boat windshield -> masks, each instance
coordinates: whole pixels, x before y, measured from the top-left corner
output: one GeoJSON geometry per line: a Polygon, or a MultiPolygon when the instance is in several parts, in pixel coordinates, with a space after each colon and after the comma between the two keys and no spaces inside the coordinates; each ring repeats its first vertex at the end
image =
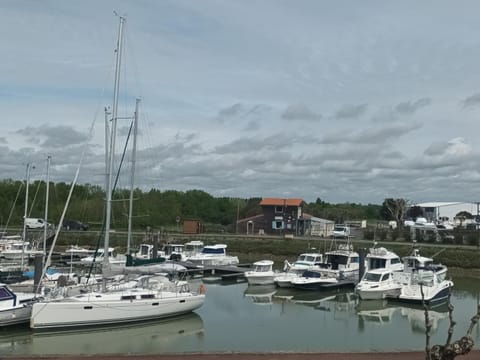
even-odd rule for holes
{"type": "Polygon", "coordinates": [[[255,267],[255,271],[260,272],[265,272],[270,271],[270,265],[256,265],[255,267]]]}
{"type": "Polygon", "coordinates": [[[381,274],[367,272],[365,275],[364,280],[367,281],[375,282],[379,282],[381,278],[381,274]]]}
{"type": "Polygon", "coordinates": [[[386,267],[386,259],[378,258],[370,258],[369,261],[369,269],[373,269],[384,268],[386,267]]]}
{"type": "Polygon", "coordinates": [[[412,273],[412,277],[411,280],[412,284],[416,285],[433,286],[434,280],[434,273],[431,271],[418,270],[420,271],[412,273]]]}

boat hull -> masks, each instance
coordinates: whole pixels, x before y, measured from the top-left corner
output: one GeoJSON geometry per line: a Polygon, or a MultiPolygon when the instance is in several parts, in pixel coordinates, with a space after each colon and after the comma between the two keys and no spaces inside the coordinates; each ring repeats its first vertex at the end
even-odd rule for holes
{"type": "Polygon", "coordinates": [[[14,325],[23,324],[27,324],[30,320],[32,309],[32,304],[18,307],[12,309],[0,310],[0,327],[14,325]]]}
{"type": "Polygon", "coordinates": [[[199,295],[170,297],[149,299],[144,299],[109,301],[56,301],[37,303],[33,305],[30,326],[33,329],[76,328],[81,327],[96,326],[138,322],[171,317],[189,313],[198,308],[204,303],[205,294],[197,294],[199,295]]]}
{"type": "Polygon", "coordinates": [[[360,290],[356,290],[357,295],[363,300],[379,300],[394,297],[398,297],[400,294],[400,288],[393,288],[391,289],[384,289],[372,290],[366,289],[360,290]]]}
{"type": "Polygon", "coordinates": [[[424,294],[422,299],[422,292],[419,285],[416,286],[404,287],[398,297],[394,297],[393,299],[400,302],[414,304],[420,304],[424,303],[428,305],[442,302],[447,301],[449,297],[453,286],[453,282],[446,280],[436,287],[430,288],[426,286],[422,288],[424,294]]]}
{"type": "Polygon", "coordinates": [[[246,274],[245,278],[246,277],[248,284],[255,285],[272,285],[274,284],[274,280],[273,275],[255,276],[247,276],[246,274]]]}

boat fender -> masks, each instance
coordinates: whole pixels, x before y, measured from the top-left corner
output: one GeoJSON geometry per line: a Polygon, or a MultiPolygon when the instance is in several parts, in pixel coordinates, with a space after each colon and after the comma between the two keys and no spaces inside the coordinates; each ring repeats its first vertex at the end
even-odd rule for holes
{"type": "Polygon", "coordinates": [[[206,292],[206,288],[204,284],[202,284],[204,283],[200,284],[198,291],[199,294],[205,294],[206,292]]]}

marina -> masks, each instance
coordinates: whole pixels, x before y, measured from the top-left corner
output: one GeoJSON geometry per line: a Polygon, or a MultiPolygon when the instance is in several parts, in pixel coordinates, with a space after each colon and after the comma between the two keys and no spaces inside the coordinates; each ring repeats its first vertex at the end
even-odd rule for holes
{"type": "MultiPolygon", "coordinates": [[[[192,313],[177,318],[150,322],[136,325],[93,328],[88,331],[77,330],[46,332],[32,331],[26,326],[0,330],[0,353],[10,356],[21,356],[99,354],[153,354],[213,352],[310,352],[421,351],[425,345],[425,325],[423,309],[418,306],[381,301],[362,301],[350,290],[320,291],[303,291],[266,285],[250,286],[244,281],[226,282],[204,282],[206,293],[204,305],[192,313]]],[[[457,322],[453,337],[457,339],[464,335],[471,318],[475,314],[480,295],[480,285],[477,279],[457,276],[450,301],[454,306],[453,318],[457,322]]],[[[444,305],[431,309],[431,344],[443,344],[449,326],[448,311],[444,305]]],[[[472,334],[475,344],[480,343],[480,329],[475,328],[472,334]]],[[[201,278],[192,278],[191,287],[199,286],[204,283],[201,278]]]]}

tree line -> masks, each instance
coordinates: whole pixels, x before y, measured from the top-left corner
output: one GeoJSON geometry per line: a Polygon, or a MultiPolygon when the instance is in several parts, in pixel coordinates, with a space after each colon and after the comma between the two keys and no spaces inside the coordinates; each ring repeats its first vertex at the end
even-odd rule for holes
{"type": "MultiPolygon", "coordinates": [[[[234,232],[237,219],[241,219],[263,213],[260,206],[261,197],[246,198],[215,197],[202,190],[194,190],[184,191],[151,189],[146,191],[136,188],[133,193],[134,204],[133,227],[137,229],[159,229],[163,227],[176,226],[178,217],[181,221],[188,219],[197,219],[206,224],[207,231],[221,231],[234,232]]],[[[313,202],[305,204],[304,213],[341,223],[347,220],[390,220],[384,205],[347,203],[331,204],[318,198],[313,202]]],[[[91,228],[102,226],[105,210],[105,194],[103,188],[97,185],[85,184],[77,184],[74,189],[65,219],[76,220],[89,224],[91,228]]],[[[17,227],[23,225],[26,187],[23,181],[9,179],[0,181],[0,200],[3,205],[0,209],[0,222],[2,226],[17,227]]],[[[48,221],[56,225],[62,214],[70,189],[70,183],[49,183],[48,221]]],[[[112,228],[122,229],[127,228],[130,191],[126,189],[119,189],[114,192],[112,207],[112,228]]],[[[46,186],[46,182],[38,180],[29,184],[29,193],[27,217],[44,218],[46,186]]]]}

